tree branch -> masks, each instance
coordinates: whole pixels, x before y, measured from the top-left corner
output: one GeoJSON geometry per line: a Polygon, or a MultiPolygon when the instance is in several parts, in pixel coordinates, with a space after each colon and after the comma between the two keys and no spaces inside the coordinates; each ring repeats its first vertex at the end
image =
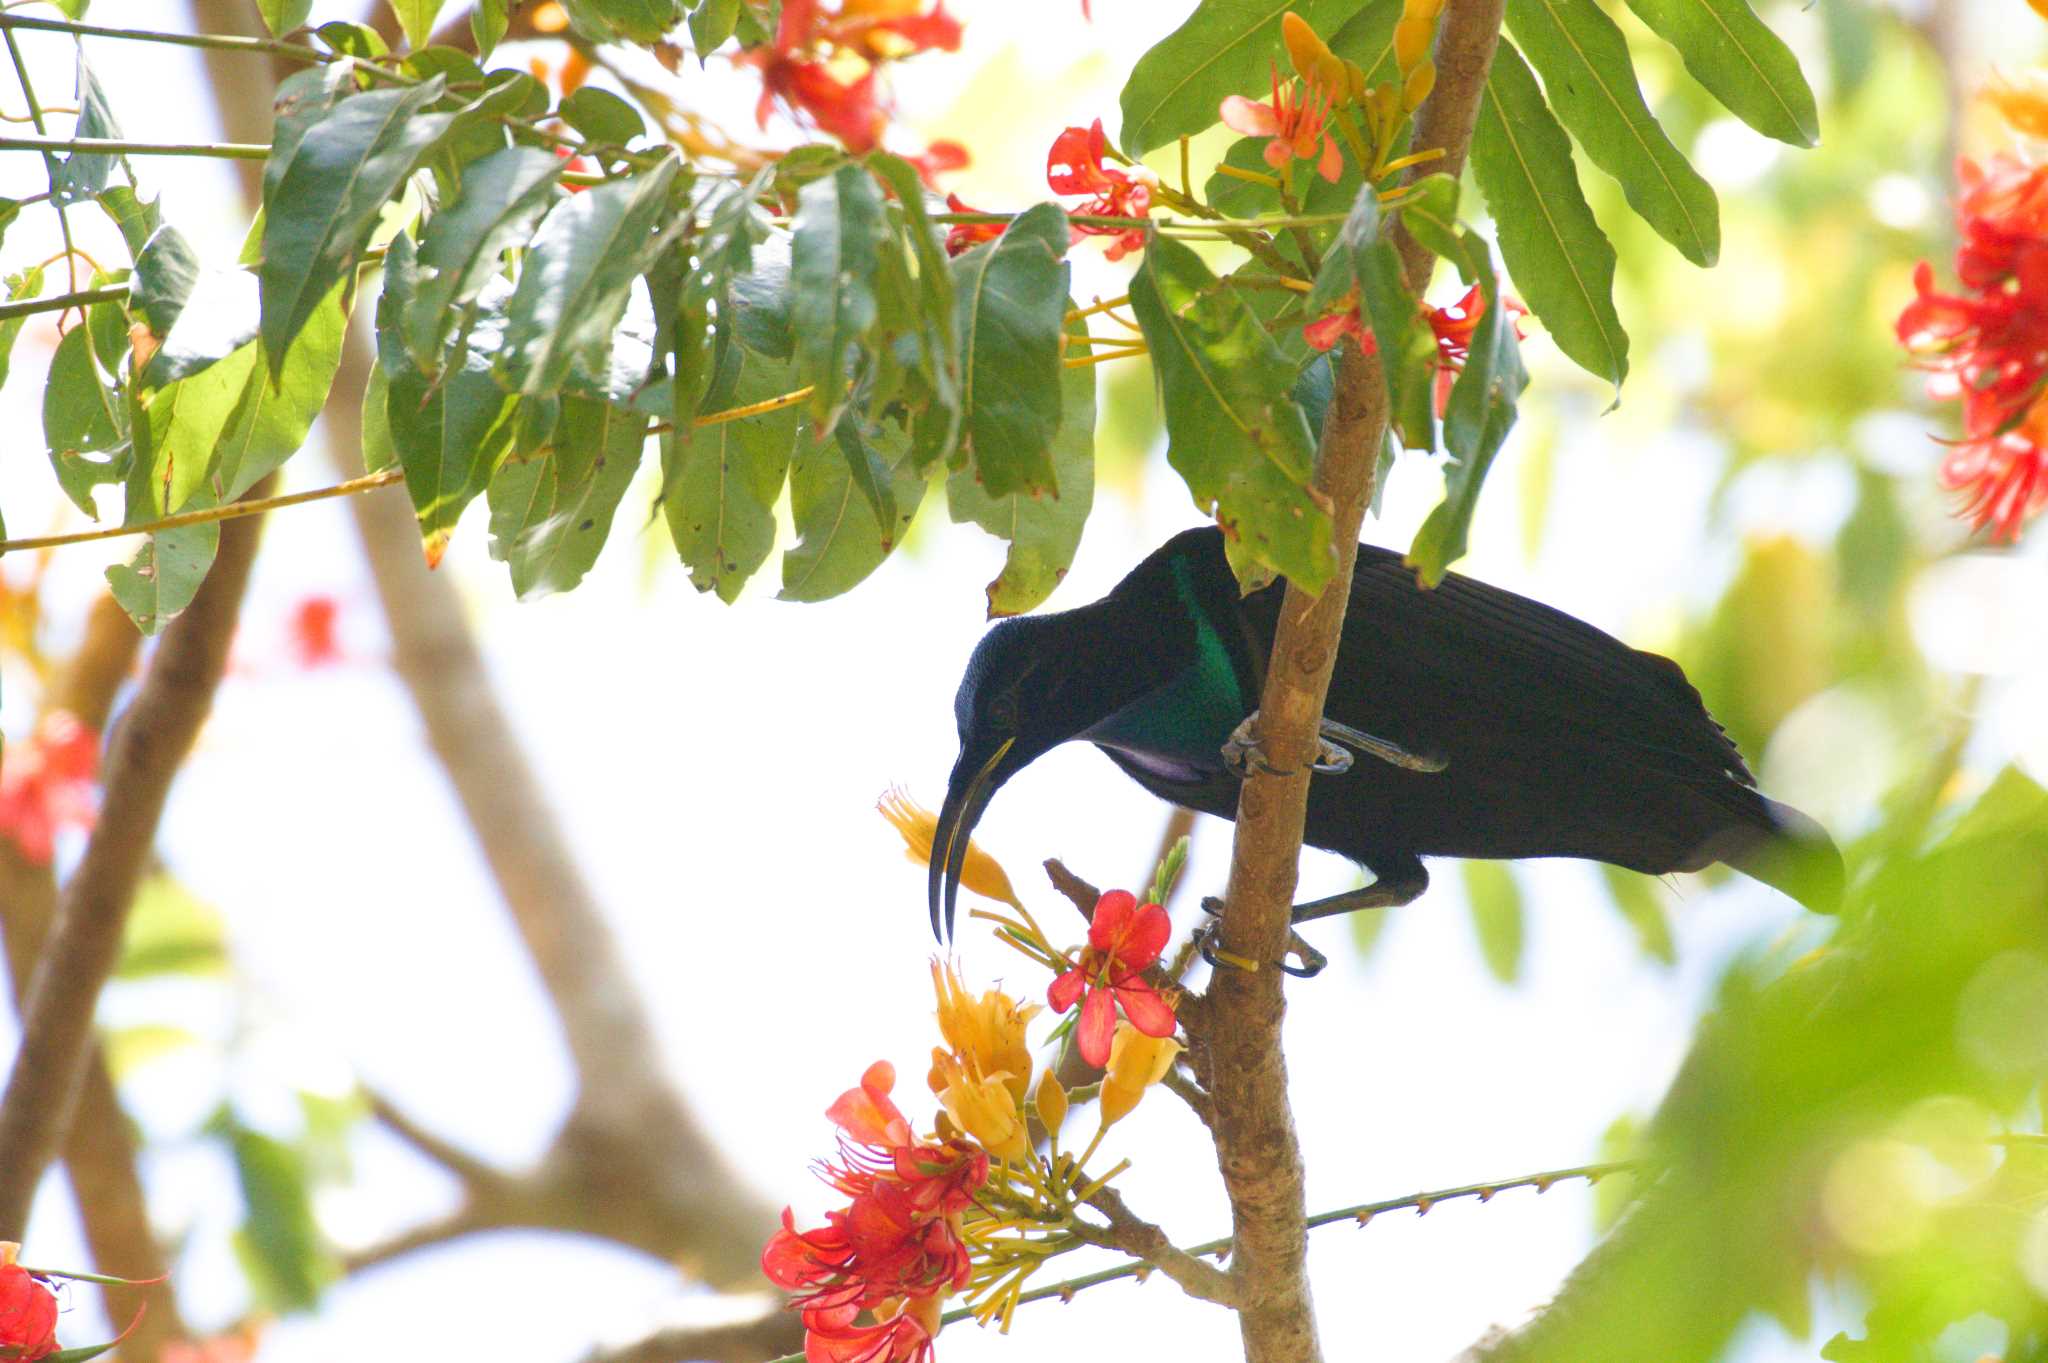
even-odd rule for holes
{"type": "MultiPolygon", "coordinates": [[[[1319,598],[1288,585],[1261,702],[1259,739],[1272,770],[1257,767],[1242,786],[1221,940],[1234,953],[1258,963],[1278,961],[1287,944],[1316,738],[1347,607],[1359,531],[1387,421],[1387,391],[1378,360],[1347,344],[1340,359],[1319,453],[1318,486],[1332,504],[1337,568],[1319,598]]],[[[1218,1159],[1231,1204],[1235,1247],[1231,1269],[1240,1293],[1240,1330],[1249,1363],[1310,1363],[1321,1358],[1305,1265],[1303,1166],[1288,1099],[1281,1036],[1284,1007],[1281,972],[1265,965],[1255,970],[1219,970],[1191,1021],[1201,1026],[1200,1057],[1215,1110],[1218,1159]]],[[[1424,136],[1446,138],[1441,166],[1461,166],[1501,17],[1502,0],[1450,0],[1443,22],[1437,84],[1417,123],[1424,136]]],[[[1403,267],[1414,277],[1429,264],[1423,252],[1403,267]]]]}
{"type": "Polygon", "coordinates": [[[1114,1188],[1104,1186],[1088,1198],[1088,1204],[1104,1214],[1110,1224],[1102,1229],[1077,1220],[1074,1231],[1084,1239],[1102,1246],[1118,1249],[1160,1270],[1192,1297],[1230,1307],[1239,1305],[1239,1285],[1232,1275],[1199,1259],[1173,1245],[1163,1230],[1133,1213],[1114,1188]]]}
{"type": "Polygon", "coordinates": [[[796,1315],[777,1309],[751,1319],[711,1325],[675,1326],[659,1330],[638,1341],[612,1349],[592,1352],[584,1363],[760,1363],[761,1359],[776,1358],[802,1346],[802,1330],[796,1315]]]}
{"type": "Polygon", "coordinates": [[[23,1036],[0,1106],[0,1239],[21,1240],[35,1190],[72,1120],[94,1045],[93,1017],[98,996],[117,959],[128,910],[146,865],[172,781],[208,710],[221,675],[257,544],[260,522],[250,519],[224,527],[217,557],[192,604],[167,627],[137,698],[105,747],[103,810],[80,865],[67,887],[46,949],[37,964],[24,1009],[23,1036]]]}

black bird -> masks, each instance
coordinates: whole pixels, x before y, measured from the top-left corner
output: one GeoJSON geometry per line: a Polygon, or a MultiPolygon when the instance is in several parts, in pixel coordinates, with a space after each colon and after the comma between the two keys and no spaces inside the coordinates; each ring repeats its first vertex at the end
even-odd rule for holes
{"type": "MultiPolygon", "coordinates": [[[[1421,857],[1586,857],[1650,874],[1697,870],[1721,860],[1825,913],[1840,900],[1843,864],[1828,836],[1810,817],[1761,795],[1741,756],[1674,661],[1635,649],[1555,608],[1453,573],[1433,590],[1420,589],[1397,553],[1362,544],[1326,709],[1324,755],[1349,769],[1311,779],[1305,842],[1353,858],[1376,876],[1364,890],[1296,908],[1296,918],[1410,901],[1428,885],[1421,857]]],[[[961,746],[937,825],[928,891],[934,932],[948,936],[969,836],[997,788],[1044,752],[1070,739],[1091,741],[1137,782],[1166,801],[1232,819],[1285,583],[1242,596],[1226,562],[1221,531],[1211,527],[1176,534],[1099,601],[1062,613],[1005,620],[989,630],[970,660],[954,702],[961,746]]]]}

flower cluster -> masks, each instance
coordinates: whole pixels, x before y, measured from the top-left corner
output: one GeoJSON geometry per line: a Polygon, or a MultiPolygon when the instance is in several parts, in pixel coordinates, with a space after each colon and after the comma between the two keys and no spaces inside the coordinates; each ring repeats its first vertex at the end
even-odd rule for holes
{"type": "MultiPolygon", "coordinates": [[[[1068,206],[1068,213],[1081,217],[1125,219],[1127,224],[1073,223],[1070,230],[1074,243],[1091,234],[1111,237],[1107,258],[1113,261],[1144,247],[1157,179],[1150,171],[1122,160],[1110,147],[1100,118],[1089,127],[1068,126],[1053,140],[1047,156],[1047,183],[1055,193],[1064,196],[1081,196],[1082,201],[1068,206]]],[[[949,232],[945,247],[952,256],[1002,234],[1002,222],[955,224],[949,232]]],[[[983,213],[951,194],[946,205],[955,214],[983,213]]]]}
{"type": "MultiPolygon", "coordinates": [[[[1469,358],[1471,342],[1487,306],[1483,288],[1475,282],[1457,302],[1441,307],[1422,306],[1421,315],[1434,336],[1437,350],[1434,401],[1439,416],[1445,408],[1453,382],[1469,358]]],[[[1364,324],[1358,292],[1353,288],[1335,310],[1302,326],[1303,339],[1314,349],[1327,352],[1348,336],[1356,339],[1366,354],[1376,353],[1377,342],[1369,327],[1364,324]]],[[[1519,300],[1503,294],[1503,301],[1520,338],[1522,319],[1528,312],[1519,300]]]]}
{"type": "Polygon", "coordinates": [[[850,1200],[845,1208],[828,1213],[826,1226],[800,1233],[786,1208],[782,1226],[763,1249],[762,1268],[771,1281],[793,1293],[806,1330],[806,1356],[810,1363],[905,1363],[930,1357],[942,1297],[967,1286],[971,1266],[960,1222],[989,1173],[989,1154],[962,1137],[919,1140],[890,1095],[896,1078],[893,1065],[879,1060],[826,1111],[841,1131],[839,1160],[821,1163],[820,1177],[850,1200]],[[857,1323],[865,1311],[871,1323],[857,1323]]]}
{"type": "MultiPolygon", "coordinates": [[[[879,147],[888,119],[877,96],[876,79],[881,65],[929,50],[958,51],[961,25],[938,3],[927,11],[922,0],[841,0],[836,8],[827,9],[817,0],[785,0],[772,42],[741,53],[739,59],[761,70],[762,88],[756,118],[763,126],[778,99],[795,115],[837,139],[855,154],[879,147]]],[[[940,168],[957,168],[966,158],[956,144],[935,144],[926,154],[940,168]]]]}
{"type": "Polygon", "coordinates": [[[55,834],[62,826],[89,827],[96,815],[95,792],[99,743],[97,734],[68,712],[57,710],[45,716],[27,741],[9,745],[0,758],[0,836],[12,840],[22,857],[37,865],[49,865],[54,855],[55,834]]]}
{"type": "Polygon", "coordinates": [[[1930,374],[1929,395],[1961,403],[1963,432],[1943,461],[1940,477],[1947,487],[1965,494],[1961,514],[1998,539],[2014,540],[2027,520],[2048,506],[2048,388],[2048,167],[2001,154],[1984,167],[1965,159],[1957,166],[1961,189],[1956,208],[1959,242],[1954,263],[1962,291],[1938,292],[1931,264],[1922,261],[1915,272],[1916,296],[1897,318],[1897,339],[1930,374]]]}

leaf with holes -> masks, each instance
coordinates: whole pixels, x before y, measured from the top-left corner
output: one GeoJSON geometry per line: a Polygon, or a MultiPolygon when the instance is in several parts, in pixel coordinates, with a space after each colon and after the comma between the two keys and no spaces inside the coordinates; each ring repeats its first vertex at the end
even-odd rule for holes
{"type": "Polygon", "coordinates": [[[648,426],[644,415],[605,401],[565,396],[553,429],[550,447],[531,458],[512,457],[492,476],[489,491],[493,556],[508,562],[516,594],[523,600],[574,588],[591,568],[607,538],[614,514],[638,466],[648,426]]]}
{"type": "Polygon", "coordinates": [[[1591,373],[1619,387],[1628,370],[1628,340],[1612,300],[1616,256],[1581,192],[1568,139],[1545,103],[1534,77],[1512,44],[1502,38],[1484,88],[1471,151],[1473,172],[1497,226],[1500,250],[1520,296],[1566,355],[1591,373]]]}
{"type": "Polygon", "coordinates": [[[1285,575],[1309,592],[1319,592],[1334,570],[1330,508],[1312,485],[1314,449],[1306,416],[1288,395],[1296,374],[1237,291],[1222,286],[1192,249],[1168,238],[1153,239],[1130,289],[1131,308],[1146,338],[1160,382],[1169,439],[1168,460],[1187,483],[1198,506],[1214,516],[1248,559],[1285,575]]]}
{"type": "MultiPolygon", "coordinates": [[[[776,533],[775,506],[782,493],[802,425],[800,408],[791,405],[762,415],[719,423],[690,432],[686,439],[673,432],[663,435],[663,510],[672,540],[698,591],[713,591],[729,605],[772,550],[776,533]]],[[[745,406],[794,390],[793,366],[733,347],[728,351],[731,376],[714,385],[711,397],[721,406],[745,406]]]]}

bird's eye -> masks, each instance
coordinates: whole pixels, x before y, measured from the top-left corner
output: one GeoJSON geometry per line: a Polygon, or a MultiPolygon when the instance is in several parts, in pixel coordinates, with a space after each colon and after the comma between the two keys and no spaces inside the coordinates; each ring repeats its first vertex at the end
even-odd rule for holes
{"type": "Polygon", "coordinates": [[[996,696],[991,703],[988,714],[990,721],[1000,729],[1015,729],[1017,719],[1017,696],[1013,691],[996,696]]]}

